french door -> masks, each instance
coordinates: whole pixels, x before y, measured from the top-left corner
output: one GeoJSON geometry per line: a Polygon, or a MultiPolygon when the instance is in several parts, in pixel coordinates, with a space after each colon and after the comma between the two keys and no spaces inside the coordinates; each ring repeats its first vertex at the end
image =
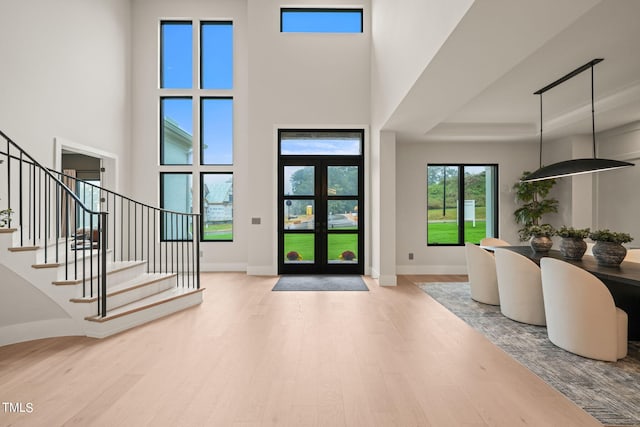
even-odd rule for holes
{"type": "MultiPolygon", "coordinates": [[[[321,154],[288,154],[286,149],[280,151],[279,166],[278,222],[279,226],[279,274],[364,274],[364,240],[363,207],[364,181],[363,158],[361,154],[362,131],[355,133],[360,142],[357,154],[327,154],[325,150],[320,150],[321,154]]],[[[288,131],[281,131],[281,148],[286,146],[288,131]]],[[[331,138],[337,138],[343,131],[330,134],[331,138]]],[[[328,139],[325,130],[317,133],[328,139]]],[[[313,132],[305,131],[302,135],[313,136],[313,132]]],[[[355,137],[352,130],[350,138],[355,137]]]]}

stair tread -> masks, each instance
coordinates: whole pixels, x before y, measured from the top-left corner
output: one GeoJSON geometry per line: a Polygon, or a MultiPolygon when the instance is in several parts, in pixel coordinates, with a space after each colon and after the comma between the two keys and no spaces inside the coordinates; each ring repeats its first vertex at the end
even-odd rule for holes
{"type": "MultiPolygon", "coordinates": [[[[107,293],[108,297],[116,295],[125,292],[134,290],[144,286],[153,284],[159,281],[177,276],[175,273],[153,273],[149,274],[145,273],[135,278],[119,284],[109,287],[107,293]]],[[[69,301],[82,303],[87,302],[94,302],[97,300],[97,296],[92,297],[82,297],[69,299],[71,300],[69,301]]]]}
{"type": "Polygon", "coordinates": [[[105,322],[129,314],[149,308],[174,300],[179,298],[184,297],[200,292],[204,291],[204,288],[197,289],[189,288],[176,287],[171,289],[154,294],[139,300],[119,307],[111,310],[108,313],[106,317],[94,316],[85,317],[85,320],[97,322],[105,322]]]}
{"type": "MultiPolygon", "coordinates": [[[[111,262],[107,264],[107,274],[118,272],[127,269],[146,264],[148,262],[143,260],[141,261],[125,261],[111,262]]],[[[55,285],[71,285],[78,284],[82,283],[82,278],[78,279],[59,280],[52,282],[55,285]]],[[[96,273],[91,277],[87,277],[86,280],[97,279],[98,277],[96,273]]]]}

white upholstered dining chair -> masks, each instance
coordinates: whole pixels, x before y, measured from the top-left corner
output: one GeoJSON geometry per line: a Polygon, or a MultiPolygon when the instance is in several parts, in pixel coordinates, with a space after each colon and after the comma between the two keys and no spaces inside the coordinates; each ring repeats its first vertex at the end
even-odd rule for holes
{"type": "Polygon", "coordinates": [[[492,305],[499,305],[500,303],[494,256],[490,253],[476,245],[471,243],[466,243],[465,248],[467,267],[467,273],[469,277],[471,296],[472,299],[479,302],[492,305]]]}
{"type": "Polygon", "coordinates": [[[532,261],[526,257],[510,250],[496,248],[495,254],[496,267],[501,311],[504,316],[519,322],[541,326],[546,325],[546,321],[540,268],[532,261]]]}
{"type": "Polygon", "coordinates": [[[542,284],[548,336],[553,344],[570,352],[589,358],[614,362],[627,356],[627,338],[628,320],[626,312],[616,307],[610,292],[604,283],[587,271],[563,261],[546,257],[541,259],[542,284]]]}

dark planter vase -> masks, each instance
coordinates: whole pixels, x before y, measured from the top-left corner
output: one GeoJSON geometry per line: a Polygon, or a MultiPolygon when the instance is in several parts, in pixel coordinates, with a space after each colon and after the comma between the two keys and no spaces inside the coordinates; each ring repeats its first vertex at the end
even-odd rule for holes
{"type": "Polygon", "coordinates": [[[592,250],[593,251],[593,255],[599,265],[606,266],[618,266],[625,258],[627,251],[625,247],[621,244],[617,243],[601,241],[597,241],[592,250]]]}
{"type": "Polygon", "coordinates": [[[563,237],[560,246],[560,250],[562,257],[571,260],[580,260],[583,256],[587,248],[586,242],[581,238],[567,237],[563,237]]]}
{"type": "Polygon", "coordinates": [[[541,253],[547,252],[552,248],[553,242],[550,237],[542,236],[536,237],[538,236],[533,236],[530,241],[530,244],[534,251],[539,252],[543,252],[541,253]]]}

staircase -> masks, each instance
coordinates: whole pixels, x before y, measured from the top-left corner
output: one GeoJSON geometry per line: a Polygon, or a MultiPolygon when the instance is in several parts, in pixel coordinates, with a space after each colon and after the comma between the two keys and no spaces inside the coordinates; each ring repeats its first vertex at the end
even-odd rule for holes
{"type": "Polygon", "coordinates": [[[79,335],[102,338],[201,303],[202,299],[199,277],[199,215],[174,212],[146,205],[111,191],[43,167],[0,130],[0,345],[54,336],[79,335]],[[93,187],[89,193],[99,200],[81,200],[71,188],[77,188],[78,183],[93,187]],[[91,206],[99,206],[99,210],[92,210],[91,206]]]}

